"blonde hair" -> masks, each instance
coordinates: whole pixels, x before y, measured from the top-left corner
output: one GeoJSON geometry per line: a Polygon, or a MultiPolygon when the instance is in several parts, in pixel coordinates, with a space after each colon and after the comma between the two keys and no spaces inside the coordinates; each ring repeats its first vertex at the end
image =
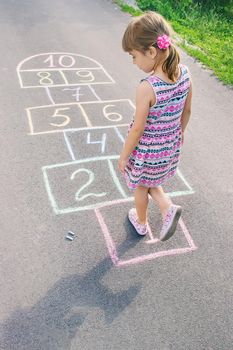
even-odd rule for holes
{"type": "Polygon", "coordinates": [[[142,15],[133,19],[128,25],[123,36],[122,42],[122,46],[124,51],[129,52],[135,50],[139,51],[144,54],[151,46],[155,47],[158,51],[157,55],[154,70],[158,65],[159,63],[163,62],[162,67],[163,71],[167,73],[169,80],[175,81],[177,77],[178,73],[178,65],[180,61],[180,57],[178,52],[172,42],[169,47],[169,48],[165,50],[159,49],[156,43],[158,36],[165,34],[171,37],[174,33],[173,29],[163,16],[156,12],[148,11],[142,15]],[[167,50],[169,50],[168,58],[165,58],[167,55],[167,50]]]}

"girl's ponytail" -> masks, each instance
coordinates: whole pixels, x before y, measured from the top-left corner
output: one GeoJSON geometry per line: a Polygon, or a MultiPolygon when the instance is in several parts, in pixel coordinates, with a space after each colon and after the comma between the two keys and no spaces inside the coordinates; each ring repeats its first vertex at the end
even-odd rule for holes
{"type": "Polygon", "coordinates": [[[178,65],[180,61],[180,56],[177,50],[173,44],[172,43],[169,47],[169,54],[165,61],[163,63],[162,67],[163,71],[167,73],[170,80],[172,80],[174,83],[178,77],[178,65]]]}
{"type": "Polygon", "coordinates": [[[154,69],[156,69],[156,66],[162,62],[163,62],[162,67],[163,70],[168,76],[171,81],[175,82],[178,77],[179,72],[178,65],[180,61],[180,57],[178,52],[174,45],[172,44],[171,39],[174,33],[174,32],[171,26],[165,19],[163,16],[155,12],[148,11],[144,14],[140,16],[133,19],[128,26],[124,34],[122,42],[123,48],[126,52],[130,52],[134,49],[139,51],[143,53],[150,48],[150,46],[156,47],[158,51],[157,59],[156,60],[154,69]]]}

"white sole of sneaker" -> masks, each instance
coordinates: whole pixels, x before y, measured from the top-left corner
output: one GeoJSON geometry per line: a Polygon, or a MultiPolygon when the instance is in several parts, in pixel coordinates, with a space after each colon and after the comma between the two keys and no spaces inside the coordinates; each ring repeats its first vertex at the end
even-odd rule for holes
{"type": "Polygon", "coordinates": [[[144,234],[139,233],[134,225],[129,218],[128,218],[131,224],[134,228],[137,234],[142,237],[146,236],[146,233],[144,234]]]}
{"type": "Polygon", "coordinates": [[[139,233],[137,230],[137,229],[134,224],[134,220],[132,218],[132,222],[130,217],[128,214],[128,220],[129,220],[131,224],[134,228],[138,235],[142,237],[147,235],[145,234],[147,233],[143,234],[139,233]]]}
{"type": "Polygon", "coordinates": [[[172,224],[167,231],[165,235],[161,238],[160,237],[160,241],[165,241],[171,238],[175,232],[177,227],[177,225],[181,215],[182,209],[180,206],[178,209],[177,207],[176,214],[175,212],[174,218],[172,222],[172,224]]]}

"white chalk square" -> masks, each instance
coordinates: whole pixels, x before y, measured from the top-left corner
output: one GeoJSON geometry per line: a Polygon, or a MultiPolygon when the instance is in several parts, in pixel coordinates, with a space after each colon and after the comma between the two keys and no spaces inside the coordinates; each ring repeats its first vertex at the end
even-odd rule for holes
{"type": "Polygon", "coordinates": [[[92,127],[99,127],[121,125],[128,125],[133,118],[135,112],[135,108],[131,100],[127,99],[118,99],[120,100],[115,100],[93,101],[80,103],[80,104],[91,123],[92,127]]]}
{"type": "Polygon", "coordinates": [[[22,87],[25,88],[47,87],[59,86],[63,86],[67,85],[65,81],[63,76],[59,70],[52,70],[52,71],[48,69],[48,71],[43,70],[41,71],[34,70],[30,71],[22,71],[20,72],[22,87]]]}
{"type": "Polygon", "coordinates": [[[69,151],[73,160],[82,159],[93,157],[105,156],[109,156],[113,155],[120,154],[122,150],[124,142],[124,137],[127,131],[127,126],[123,127],[117,127],[99,128],[93,129],[93,128],[82,130],[72,130],[66,132],[66,140],[69,151]]]}
{"type": "Polygon", "coordinates": [[[114,202],[115,198],[120,199],[129,197],[131,193],[126,187],[122,186],[118,179],[115,169],[117,160],[120,156],[112,156],[108,157],[103,157],[84,159],[67,163],[57,164],[42,167],[45,185],[51,205],[56,215],[57,214],[62,214],[85,210],[89,210],[97,208],[103,204],[114,202]]]}
{"type": "Polygon", "coordinates": [[[60,102],[65,103],[85,102],[98,100],[98,96],[95,93],[94,89],[89,86],[85,85],[74,85],[72,86],[64,86],[54,87],[50,89],[48,86],[49,91],[49,95],[47,91],[47,99],[48,99],[54,104],[60,104],[60,102]]]}
{"type": "Polygon", "coordinates": [[[30,131],[31,135],[52,133],[57,132],[62,132],[65,130],[67,130],[87,127],[88,121],[78,103],[70,103],[66,104],[48,105],[36,107],[31,107],[26,109],[27,113],[30,131]]]}
{"type": "Polygon", "coordinates": [[[62,71],[64,76],[65,76],[67,83],[67,85],[71,85],[70,86],[79,84],[82,85],[104,84],[108,84],[108,83],[112,84],[113,82],[112,78],[109,76],[103,68],[99,67],[100,68],[92,68],[72,70],[68,69],[63,69],[62,71]]]}

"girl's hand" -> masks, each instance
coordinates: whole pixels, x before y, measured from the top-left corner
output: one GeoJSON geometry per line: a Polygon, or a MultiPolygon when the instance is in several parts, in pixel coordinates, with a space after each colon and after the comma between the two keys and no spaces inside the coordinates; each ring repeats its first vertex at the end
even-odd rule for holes
{"type": "Polygon", "coordinates": [[[118,167],[122,174],[123,174],[126,166],[127,160],[128,159],[125,159],[121,157],[120,156],[118,163],[118,167]]]}

